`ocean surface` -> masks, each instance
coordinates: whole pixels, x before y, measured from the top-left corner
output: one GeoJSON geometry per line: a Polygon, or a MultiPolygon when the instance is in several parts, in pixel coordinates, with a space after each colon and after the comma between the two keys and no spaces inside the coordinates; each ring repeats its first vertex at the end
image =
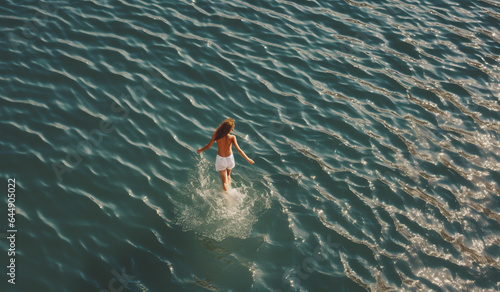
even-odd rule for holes
{"type": "Polygon", "coordinates": [[[438,0],[248,0],[161,0],[23,1],[4,0],[0,6],[0,175],[1,179],[0,240],[1,291],[46,292],[195,291],[500,291],[500,2],[496,0],[460,1],[438,0]],[[236,119],[235,135],[241,148],[256,162],[252,166],[235,151],[232,190],[225,196],[215,167],[216,145],[199,155],[195,151],[208,143],[213,131],[226,118],[236,119]],[[8,227],[8,196],[15,193],[15,225],[8,227]],[[9,260],[15,259],[15,285],[8,282],[9,260]],[[9,255],[11,228],[15,227],[15,256],[9,255]],[[8,190],[8,183],[15,179],[15,190],[8,190]]]}

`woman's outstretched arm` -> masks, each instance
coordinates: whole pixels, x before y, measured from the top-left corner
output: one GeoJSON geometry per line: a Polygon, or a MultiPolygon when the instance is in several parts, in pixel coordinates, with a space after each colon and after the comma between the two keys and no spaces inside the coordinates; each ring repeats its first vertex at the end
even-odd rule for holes
{"type": "Polygon", "coordinates": [[[241,156],[247,160],[250,164],[254,164],[254,161],[252,159],[248,158],[246,154],[241,150],[237,142],[236,137],[237,136],[233,136],[233,143],[236,149],[240,154],[241,156]]]}
{"type": "Polygon", "coordinates": [[[204,147],[197,150],[197,152],[198,154],[208,149],[214,144],[215,140],[215,134],[213,134],[211,139],[209,143],[205,146],[204,147]]]}

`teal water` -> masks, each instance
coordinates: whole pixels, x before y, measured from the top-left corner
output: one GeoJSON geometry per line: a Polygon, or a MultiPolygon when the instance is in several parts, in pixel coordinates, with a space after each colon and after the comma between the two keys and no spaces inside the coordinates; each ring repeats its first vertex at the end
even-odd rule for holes
{"type": "Polygon", "coordinates": [[[498,1],[399,1],[240,0],[138,1],[5,1],[1,3],[0,90],[0,174],[4,197],[0,206],[1,266],[7,266],[7,178],[16,178],[16,285],[7,284],[7,268],[2,269],[0,291],[497,291],[500,284],[500,26],[500,5],[498,1]],[[242,149],[256,161],[252,166],[237,154],[229,203],[221,196],[220,176],[214,169],[216,146],[200,155],[195,152],[209,141],[212,132],[227,116],[236,119],[235,133],[242,149]]]}

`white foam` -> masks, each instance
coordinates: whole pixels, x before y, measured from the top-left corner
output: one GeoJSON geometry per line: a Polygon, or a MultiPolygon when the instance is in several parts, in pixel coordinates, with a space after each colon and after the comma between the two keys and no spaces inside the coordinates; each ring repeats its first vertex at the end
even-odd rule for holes
{"type": "Polygon", "coordinates": [[[257,220],[257,216],[269,205],[268,192],[265,187],[257,186],[247,178],[240,175],[243,171],[236,168],[231,175],[233,179],[232,186],[227,193],[223,191],[220,174],[214,170],[213,163],[204,158],[200,158],[193,173],[189,178],[185,188],[180,191],[180,197],[176,204],[177,221],[185,231],[193,231],[197,234],[220,241],[228,237],[245,238],[249,237],[253,225],[257,220]]]}

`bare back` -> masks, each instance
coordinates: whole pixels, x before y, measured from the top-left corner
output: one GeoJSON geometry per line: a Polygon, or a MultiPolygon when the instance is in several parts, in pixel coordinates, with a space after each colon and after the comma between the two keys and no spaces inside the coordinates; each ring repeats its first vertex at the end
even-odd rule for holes
{"type": "Polygon", "coordinates": [[[231,145],[233,144],[234,136],[229,134],[218,140],[216,140],[218,147],[218,155],[222,157],[227,157],[231,155],[232,153],[231,145]]]}

